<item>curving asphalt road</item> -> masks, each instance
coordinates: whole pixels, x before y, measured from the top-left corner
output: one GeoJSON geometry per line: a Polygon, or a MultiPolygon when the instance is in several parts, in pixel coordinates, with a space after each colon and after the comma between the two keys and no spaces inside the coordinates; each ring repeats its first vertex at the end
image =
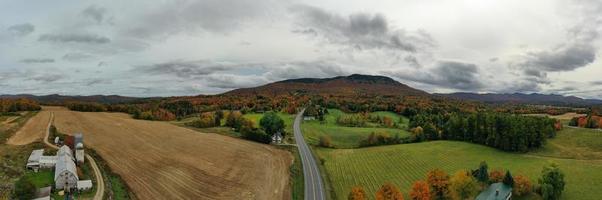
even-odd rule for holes
{"type": "Polygon", "coordinates": [[[301,130],[300,125],[303,119],[303,115],[304,109],[298,113],[295,119],[293,126],[294,135],[299,151],[302,163],[303,168],[304,180],[304,189],[305,187],[304,195],[306,200],[322,200],[326,199],[322,180],[319,169],[315,160],[309,147],[306,143],[303,137],[301,130]]]}

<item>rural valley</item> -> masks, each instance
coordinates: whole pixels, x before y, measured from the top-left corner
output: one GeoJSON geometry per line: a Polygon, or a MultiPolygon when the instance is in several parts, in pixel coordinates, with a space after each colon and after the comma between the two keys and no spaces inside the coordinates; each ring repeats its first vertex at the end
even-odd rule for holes
{"type": "Polygon", "coordinates": [[[601,200],[602,196],[602,65],[598,51],[602,48],[602,2],[591,0],[421,0],[347,0],[161,0],[48,1],[0,0],[0,200],[408,200],[601,200]]]}

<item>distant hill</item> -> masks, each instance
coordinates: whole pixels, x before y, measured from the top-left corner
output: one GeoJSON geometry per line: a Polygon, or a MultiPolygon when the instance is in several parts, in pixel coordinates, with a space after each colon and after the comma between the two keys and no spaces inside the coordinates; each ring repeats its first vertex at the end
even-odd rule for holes
{"type": "Polygon", "coordinates": [[[86,102],[109,103],[123,103],[134,102],[132,101],[147,99],[147,98],[128,97],[115,95],[102,95],[80,96],[66,96],[55,94],[38,96],[29,94],[19,94],[15,95],[0,95],[0,98],[6,98],[10,99],[23,98],[31,99],[43,104],[61,104],[65,102],[73,101],[86,102]]]}
{"type": "Polygon", "coordinates": [[[576,106],[574,105],[583,106],[598,105],[602,104],[602,100],[594,99],[585,99],[573,96],[566,96],[551,94],[540,94],[536,93],[528,94],[519,93],[505,94],[485,93],[487,94],[467,93],[452,93],[448,94],[437,94],[435,95],[464,100],[470,100],[479,101],[487,103],[506,103],[529,104],[551,105],[562,106],[576,106]]]}
{"type": "Polygon", "coordinates": [[[338,96],[426,96],[431,95],[426,92],[408,86],[398,82],[388,77],[368,75],[353,74],[349,76],[341,76],[330,78],[310,78],[292,79],[280,81],[253,88],[245,88],[237,89],[224,93],[224,95],[236,95],[240,96],[249,95],[258,95],[273,96],[287,94],[318,94],[338,96]]]}

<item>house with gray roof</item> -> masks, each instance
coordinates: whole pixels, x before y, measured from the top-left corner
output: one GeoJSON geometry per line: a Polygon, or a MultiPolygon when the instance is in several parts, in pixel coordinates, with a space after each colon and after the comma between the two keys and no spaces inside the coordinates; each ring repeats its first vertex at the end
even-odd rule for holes
{"type": "Polygon", "coordinates": [[[479,194],[476,198],[476,200],[510,200],[512,197],[512,187],[509,186],[503,183],[493,183],[485,190],[479,194]]]}

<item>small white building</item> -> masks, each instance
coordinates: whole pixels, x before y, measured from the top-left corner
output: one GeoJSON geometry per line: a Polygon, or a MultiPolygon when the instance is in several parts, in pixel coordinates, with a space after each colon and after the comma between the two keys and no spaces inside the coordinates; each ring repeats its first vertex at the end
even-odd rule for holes
{"type": "Polygon", "coordinates": [[[37,171],[40,167],[40,160],[43,155],[44,151],[44,149],[36,149],[38,150],[33,150],[28,159],[26,166],[27,169],[32,169],[35,171],[37,171]]]}
{"type": "Polygon", "coordinates": [[[277,144],[282,143],[283,137],[281,133],[280,132],[276,132],[272,137],[271,140],[272,138],[272,143],[273,143],[277,144]]]}
{"type": "Polygon", "coordinates": [[[315,120],[315,116],[304,116],[304,118],[302,118],[306,121],[313,120],[315,120]]]}
{"type": "Polygon", "coordinates": [[[77,183],[79,180],[77,172],[76,166],[72,158],[65,154],[63,155],[59,155],[56,163],[55,170],[55,177],[54,175],[55,187],[57,189],[62,189],[69,190],[73,189],[77,187],[77,183]]]}
{"type": "Polygon", "coordinates": [[[90,180],[82,180],[77,182],[77,187],[78,191],[83,191],[90,190],[92,187],[92,181],[90,180]]]}

